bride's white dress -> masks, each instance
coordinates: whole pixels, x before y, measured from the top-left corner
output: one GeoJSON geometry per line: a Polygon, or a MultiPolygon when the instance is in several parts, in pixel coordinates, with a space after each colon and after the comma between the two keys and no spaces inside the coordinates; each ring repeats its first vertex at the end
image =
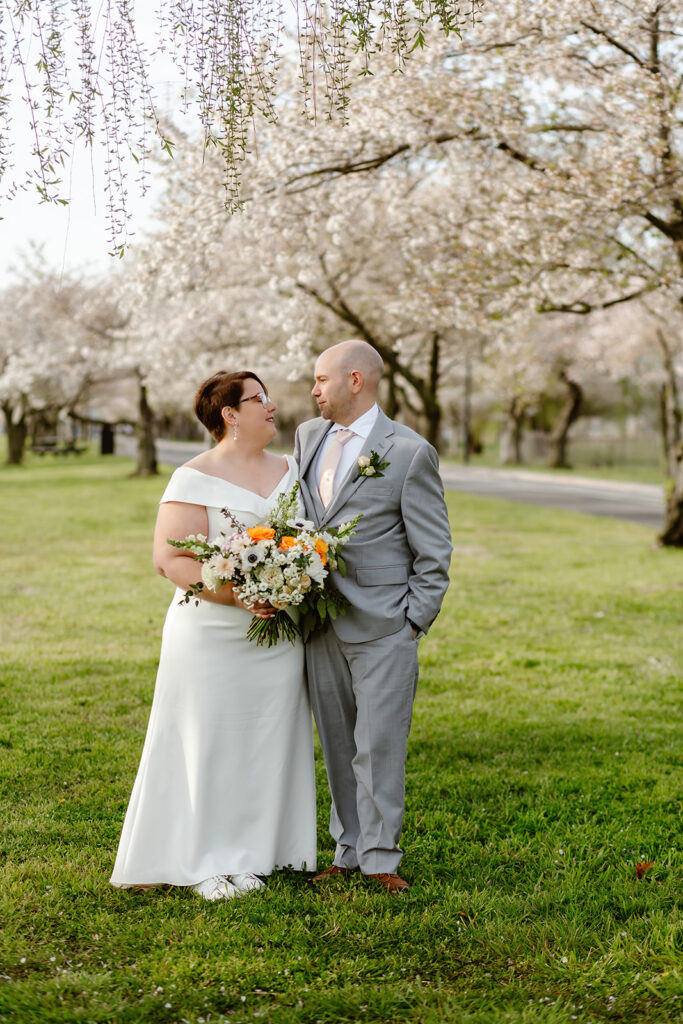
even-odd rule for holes
{"type": "MultiPolygon", "coordinates": [[[[247,872],[264,875],[279,867],[314,870],[316,865],[315,796],[311,715],[305,683],[302,644],[283,641],[271,648],[257,646],[245,639],[251,616],[243,609],[206,602],[178,604],[184,592],[177,589],[166,617],[154,697],[142,757],[124,823],[111,882],[116,886],[163,883],[189,886],[211,876],[247,872]]],[[[296,463],[288,456],[288,472],[268,498],[186,466],[175,471],[161,500],[203,505],[207,508],[210,537],[230,528],[219,510],[227,506],[246,527],[263,523],[278,496],[293,485],[297,476],[296,463]]]]}

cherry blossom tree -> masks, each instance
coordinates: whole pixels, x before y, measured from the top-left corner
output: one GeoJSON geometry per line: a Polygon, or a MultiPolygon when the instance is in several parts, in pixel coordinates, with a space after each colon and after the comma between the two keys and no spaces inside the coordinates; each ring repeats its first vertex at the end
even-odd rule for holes
{"type": "Polygon", "coordinates": [[[118,379],[121,375],[111,361],[111,334],[119,325],[119,313],[105,282],[87,282],[54,272],[37,254],[27,258],[16,281],[0,292],[3,314],[0,323],[0,398],[8,441],[8,461],[15,464],[21,462],[29,430],[33,427],[34,436],[41,424],[55,434],[58,420],[89,422],[89,417],[78,413],[94,384],[118,379]]]}
{"type": "Polygon", "coordinates": [[[514,326],[509,321],[502,325],[493,343],[488,348],[487,357],[480,371],[481,380],[501,406],[504,417],[499,449],[499,460],[504,465],[518,465],[524,463],[523,446],[525,422],[530,411],[536,407],[548,393],[551,385],[552,366],[547,357],[546,330],[529,315],[525,323],[520,317],[515,318],[514,326]]]}
{"type": "MultiPolygon", "coordinates": [[[[395,161],[416,160],[422,152],[469,143],[473,160],[496,152],[523,173],[508,204],[493,213],[502,237],[515,253],[509,267],[518,277],[520,301],[523,292],[539,311],[583,315],[664,291],[672,308],[681,303],[683,259],[682,108],[683,40],[679,28],[683,14],[682,0],[650,0],[641,4],[612,0],[579,0],[570,6],[557,0],[512,0],[506,4],[486,6],[476,32],[456,48],[442,40],[425,54],[412,88],[394,92],[380,131],[356,152],[309,162],[289,182],[290,188],[312,188],[319,181],[381,169],[395,161]]],[[[675,521],[683,507],[683,464],[678,465],[664,542],[682,543],[683,520],[675,521]]]]}
{"type": "Polygon", "coordinates": [[[179,147],[176,159],[167,172],[167,187],[157,210],[158,230],[132,252],[120,268],[114,295],[126,323],[117,333],[111,359],[135,379],[138,391],[136,426],[138,437],[138,475],[150,475],[157,471],[155,443],[158,418],[179,409],[190,410],[197,383],[225,365],[257,366],[266,375],[275,368],[282,375],[282,305],[268,287],[268,275],[259,258],[259,241],[247,229],[246,218],[238,213],[226,218],[221,184],[222,168],[220,161],[204,154],[201,146],[187,144],[179,147]]]}
{"type": "Polygon", "coordinates": [[[683,335],[670,328],[676,319],[676,310],[666,312],[659,297],[617,306],[588,316],[546,315],[532,314],[527,324],[520,323],[512,336],[502,336],[498,345],[491,347],[484,374],[485,385],[499,397],[506,415],[501,445],[501,461],[509,463],[521,462],[524,420],[529,412],[552,401],[560,407],[548,439],[551,465],[568,468],[571,430],[583,411],[586,395],[617,385],[621,388],[636,385],[647,403],[660,409],[660,426],[665,465],[673,466],[673,449],[680,436],[680,404],[676,382],[683,369],[683,335]]]}
{"type": "Polygon", "coordinates": [[[75,323],[75,313],[82,303],[84,291],[75,281],[59,282],[55,275],[44,269],[33,274],[31,279],[7,288],[2,294],[3,315],[0,321],[0,399],[8,442],[8,462],[15,464],[21,461],[32,414],[54,421],[60,410],[75,400],[87,380],[92,365],[90,343],[75,323]]]}
{"type": "Polygon", "coordinates": [[[641,305],[648,319],[650,341],[647,350],[658,355],[656,375],[659,398],[660,424],[663,457],[669,478],[673,480],[676,476],[683,440],[683,400],[680,383],[683,379],[683,308],[676,302],[672,308],[666,293],[649,296],[641,305]],[[652,343],[653,336],[656,344],[652,343]]]}
{"type": "MultiPolygon", "coordinates": [[[[427,162],[389,169],[378,181],[368,177],[346,178],[298,195],[269,189],[268,180],[279,171],[281,128],[271,151],[261,156],[250,179],[252,194],[243,211],[226,220],[221,203],[218,166],[203,158],[196,146],[180,147],[158,219],[165,227],[146,248],[147,274],[132,275],[143,291],[131,305],[142,311],[133,317],[150,338],[161,334],[168,349],[177,334],[182,351],[231,351],[263,365],[278,359],[292,375],[309,372],[313,354],[341,337],[361,336],[375,346],[387,364],[388,410],[393,413],[399,407],[425,424],[428,438],[439,445],[442,411],[438,390],[461,358],[464,341],[488,315],[490,320],[499,298],[491,260],[484,277],[479,271],[489,192],[474,188],[471,170],[449,160],[432,169],[427,162]],[[149,302],[151,280],[160,301],[149,302]]],[[[292,159],[297,160],[298,130],[295,126],[292,159]]],[[[498,274],[509,274],[499,262],[498,274]]]]}
{"type": "MultiPolygon", "coordinates": [[[[634,5],[615,1],[597,5],[586,0],[569,9],[560,4],[510,3],[490,17],[473,47],[461,56],[472,71],[483,58],[492,78],[497,80],[516,102],[481,110],[476,131],[493,139],[512,160],[526,168],[537,216],[549,229],[548,241],[532,260],[540,269],[533,285],[538,308],[585,314],[657,292],[671,308],[683,305],[683,194],[680,190],[683,168],[681,88],[683,42],[679,30],[683,8],[678,0],[660,0],[634,5]],[[507,44],[506,58],[492,58],[494,42],[507,44]]],[[[679,461],[662,541],[683,545],[683,465],[679,461]]]]}
{"type": "Polygon", "coordinates": [[[366,167],[362,155],[402,128],[393,117],[397,103],[419,107],[428,71],[396,77],[389,58],[377,64],[377,74],[356,87],[359,102],[342,131],[337,124],[320,124],[313,135],[301,121],[294,106],[283,106],[277,130],[261,129],[262,153],[245,164],[245,208],[226,221],[220,193],[220,165],[188,141],[179,147],[173,167],[167,170],[167,186],[159,220],[165,227],[152,242],[170,286],[155,322],[203,323],[208,337],[226,320],[233,335],[247,338],[257,328],[269,340],[262,350],[279,345],[293,372],[309,361],[312,353],[340,337],[359,334],[375,345],[387,363],[390,412],[400,406],[421,419],[430,438],[438,443],[442,411],[438,390],[475,336],[479,347],[500,335],[502,322],[513,324],[520,278],[533,272],[518,258],[516,235],[523,230],[518,198],[520,170],[499,152],[481,153],[474,163],[465,143],[427,145],[408,157],[366,167]],[[327,173],[320,163],[327,155],[332,167],[362,165],[363,173],[327,173]],[[273,292],[268,298],[262,292],[267,279],[273,292]],[[503,222],[513,225],[511,231],[500,230],[503,222]]]}

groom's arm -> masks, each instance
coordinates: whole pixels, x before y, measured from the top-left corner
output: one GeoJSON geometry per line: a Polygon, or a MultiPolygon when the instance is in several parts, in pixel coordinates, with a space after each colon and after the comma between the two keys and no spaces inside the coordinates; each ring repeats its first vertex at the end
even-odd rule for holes
{"type": "Polygon", "coordinates": [[[439,473],[437,452],[426,443],[419,447],[414,456],[405,479],[402,492],[401,507],[408,543],[413,554],[413,561],[409,583],[407,618],[425,634],[439,611],[449,582],[448,573],[452,548],[449,523],[442,481],[439,473]]]}

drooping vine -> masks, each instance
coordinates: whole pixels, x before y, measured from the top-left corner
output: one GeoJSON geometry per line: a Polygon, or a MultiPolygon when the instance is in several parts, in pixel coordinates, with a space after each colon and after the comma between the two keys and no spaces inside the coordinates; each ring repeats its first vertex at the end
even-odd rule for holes
{"type": "Polygon", "coordinates": [[[35,187],[42,202],[69,203],[68,170],[74,147],[83,145],[103,153],[108,228],[112,252],[122,252],[129,232],[131,187],[144,192],[149,172],[146,163],[157,147],[171,155],[173,143],[167,124],[175,111],[162,110],[152,84],[155,60],[171,55],[182,81],[177,107],[196,116],[207,146],[219,148],[224,161],[227,208],[240,205],[240,163],[257,142],[255,124],[259,118],[276,121],[280,86],[279,65],[283,55],[298,46],[302,113],[311,120],[332,119],[345,123],[354,75],[372,74],[373,58],[381,50],[392,52],[399,72],[412,52],[424,45],[424,28],[435,22],[445,34],[457,34],[474,21],[484,0],[263,0],[157,0],[154,46],[145,48],[132,0],[0,0],[0,203],[11,199],[19,188],[35,187]],[[30,174],[17,170],[16,153],[26,145],[26,125],[29,130],[30,174]]]}

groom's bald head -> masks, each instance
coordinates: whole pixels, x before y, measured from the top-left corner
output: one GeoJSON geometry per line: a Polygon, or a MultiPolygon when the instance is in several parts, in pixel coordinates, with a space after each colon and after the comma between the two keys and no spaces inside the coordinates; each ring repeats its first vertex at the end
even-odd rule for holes
{"type": "Polygon", "coordinates": [[[315,370],[315,384],[312,393],[318,403],[322,417],[348,425],[370,408],[376,400],[378,387],[383,373],[384,365],[379,353],[368,343],[359,339],[352,339],[332,346],[324,351],[317,360],[315,370]]]}
{"type": "Polygon", "coordinates": [[[359,339],[352,339],[337,344],[327,349],[323,355],[328,356],[337,361],[343,372],[350,373],[355,370],[362,373],[366,388],[372,388],[376,391],[384,370],[384,363],[376,349],[366,342],[359,339]]]}

